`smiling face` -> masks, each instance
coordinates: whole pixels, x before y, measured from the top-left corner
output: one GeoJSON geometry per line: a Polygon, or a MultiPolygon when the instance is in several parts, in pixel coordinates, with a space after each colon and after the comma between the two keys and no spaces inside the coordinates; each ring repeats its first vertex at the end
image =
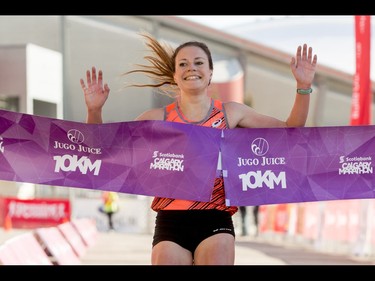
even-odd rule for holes
{"type": "Polygon", "coordinates": [[[175,60],[175,68],[174,79],[177,84],[182,92],[191,91],[206,91],[211,79],[213,71],[210,68],[210,62],[208,56],[202,48],[196,46],[190,45],[191,46],[186,46],[180,49],[176,55],[175,60]]]}

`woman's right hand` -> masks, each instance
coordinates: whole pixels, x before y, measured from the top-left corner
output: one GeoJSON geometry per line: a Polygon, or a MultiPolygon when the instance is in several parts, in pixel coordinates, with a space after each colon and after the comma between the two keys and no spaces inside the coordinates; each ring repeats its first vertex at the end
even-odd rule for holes
{"type": "Polygon", "coordinates": [[[97,76],[95,67],[92,67],[92,71],[88,70],[86,72],[86,82],[82,79],[80,79],[80,83],[84,94],[85,101],[88,111],[100,111],[105,103],[109,95],[110,90],[108,85],[106,82],[103,86],[103,74],[101,70],[98,71],[98,76],[97,76]]]}

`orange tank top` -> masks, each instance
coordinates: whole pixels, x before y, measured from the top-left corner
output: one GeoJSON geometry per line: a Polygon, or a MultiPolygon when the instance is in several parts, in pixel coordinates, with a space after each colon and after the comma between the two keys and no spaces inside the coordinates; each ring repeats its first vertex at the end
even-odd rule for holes
{"type": "MultiPolygon", "coordinates": [[[[215,179],[213,193],[209,202],[205,202],[185,200],[169,198],[155,197],[151,205],[152,210],[156,211],[163,210],[195,210],[214,209],[228,211],[232,215],[238,211],[238,207],[234,206],[225,206],[225,198],[224,181],[222,176],[215,179]]],[[[211,106],[206,117],[201,121],[197,122],[193,122],[187,119],[179,109],[177,101],[168,105],[164,108],[165,112],[164,117],[164,121],[169,121],[197,125],[222,129],[229,128],[226,115],[225,110],[221,101],[212,99],[211,106]]]]}

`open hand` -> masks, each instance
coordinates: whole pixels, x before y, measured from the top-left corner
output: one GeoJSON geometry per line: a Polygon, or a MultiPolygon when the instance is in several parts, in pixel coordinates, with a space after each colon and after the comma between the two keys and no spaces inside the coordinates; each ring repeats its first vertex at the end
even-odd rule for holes
{"type": "Polygon", "coordinates": [[[317,61],[317,55],[313,55],[312,51],[312,47],[308,47],[306,43],[302,46],[304,47],[298,46],[296,54],[296,57],[292,57],[290,65],[293,74],[297,82],[297,88],[301,88],[306,89],[310,88],[313,81],[316,69],[317,61]]]}
{"type": "Polygon", "coordinates": [[[103,74],[100,69],[98,73],[98,78],[97,76],[95,67],[92,67],[92,71],[88,70],[86,72],[86,82],[82,79],[80,79],[81,88],[82,88],[84,95],[86,105],[89,110],[101,110],[107,99],[109,95],[110,90],[108,85],[106,82],[103,86],[103,74]]]}

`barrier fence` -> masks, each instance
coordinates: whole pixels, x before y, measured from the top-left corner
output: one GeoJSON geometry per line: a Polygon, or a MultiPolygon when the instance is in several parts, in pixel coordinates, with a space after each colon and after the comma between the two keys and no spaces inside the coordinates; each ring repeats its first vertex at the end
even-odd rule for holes
{"type": "Polygon", "coordinates": [[[88,249],[96,243],[97,235],[97,231],[95,221],[91,219],[81,218],[65,222],[56,226],[44,227],[37,228],[18,235],[7,240],[0,245],[0,265],[77,265],[81,264],[81,259],[88,249]]]}
{"type": "Polygon", "coordinates": [[[369,199],[341,200],[317,202],[311,202],[287,204],[261,205],[259,209],[259,233],[265,237],[278,235],[293,242],[298,243],[300,242],[309,243],[319,250],[327,252],[343,252],[358,256],[375,256],[375,223],[372,216],[375,212],[375,205],[374,200],[369,199]]]}

